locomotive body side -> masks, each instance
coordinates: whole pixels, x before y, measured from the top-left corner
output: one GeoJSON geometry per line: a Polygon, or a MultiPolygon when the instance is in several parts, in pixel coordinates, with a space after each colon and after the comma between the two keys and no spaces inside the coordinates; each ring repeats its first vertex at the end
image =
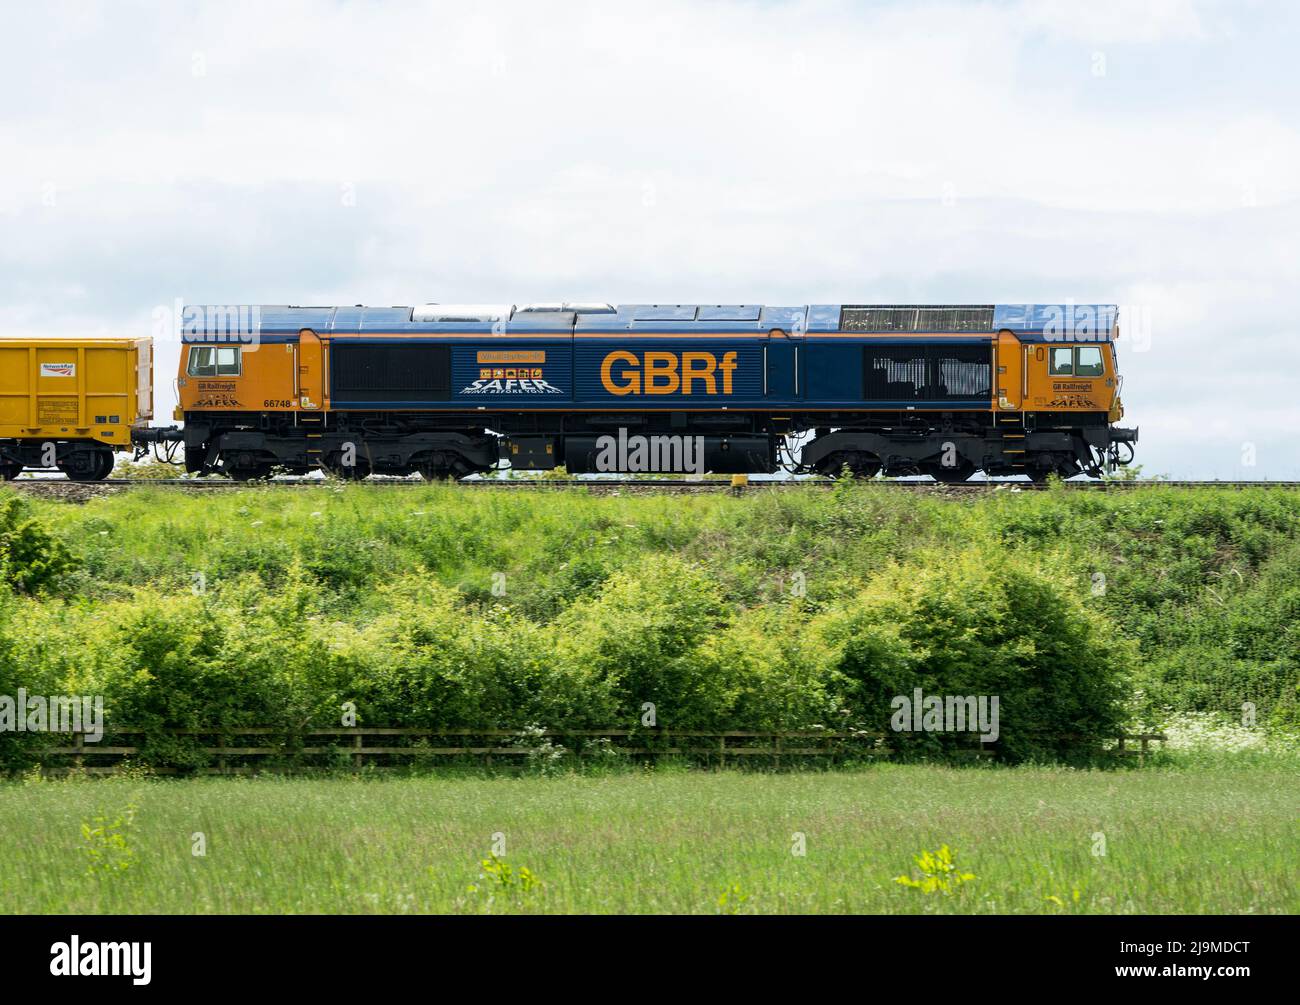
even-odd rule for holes
{"type": "Polygon", "coordinates": [[[792,460],[794,468],[834,475],[846,466],[859,475],[928,473],[945,480],[962,480],[979,468],[993,474],[1097,473],[1132,436],[1111,426],[1121,413],[1113,347],[1114,308],[1073,308],[1062,325],[1044,308],[977,306],[864,306],[650,305],[464,309],[431,305],[421,308],[261,308],[256,340],[231,345],[220,332],[194,334],[182,354],[179,387],[188,468],[256,478],[279,466],[292,472],[323,468],[345,474],[421,472],[433,478],[488,470],[504,455],[520,469],[659,470],[608,464],[611,437],[683,437],[697,442],[703,471],[769,472],[792,460]],[[807,440],[797,461],[787,455],[791,435],[807,440]]]}

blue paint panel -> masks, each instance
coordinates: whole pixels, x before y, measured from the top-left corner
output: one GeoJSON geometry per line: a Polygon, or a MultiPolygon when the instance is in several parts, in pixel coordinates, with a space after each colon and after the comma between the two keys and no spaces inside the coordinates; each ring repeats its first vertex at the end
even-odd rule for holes
{"type": "Polygon", "coordinates": [[[758,322],[761,308],[757,305],[714,305],[699,307],[697,317],[698,321],[739,321],[758,322]]]}
{"type": "Polygon", "coordinates": [[[572,332],[576,315],[572,312],[553,311],[532,311],[514,314],[504,326],[504,333],[521,332],[551,332],[568,337],[572,332]]]}
{"type": "Polygon", "coordinates": [[[806,321],[806,332],[832,332],[840,330],[841,306],[837,305],[811,305],[807,308],[806,321]]]}
{"type": "Polygon", "coordinates": [[[731,321],[717,320],[705,322],[653,321],[634,321],[625,326],[626,330],[633,332],[659,332],[675,334],[698,335],[717,333],[734,333],[758,335],[768,331],[756,321],[731,321]]]}
{"type": "Polygon", "coordinates": [[[427,326],[411,324],[412,309],[408,307],[394,307],[390,308],[363,308],[357,332],[394,331],[413,328],[427,330],[427,326]]]}
{"type": "MultiPolygon", "coordinates": [[[[643,304],[618,306],[613,313],[538,312],[515,312],[508,323],[515,330],[568,332],[576,325],[577,331],[624,330],[640,322],[679,323],[685,331],[710,331],[715,324],[752,324],[761,331],[775,327],[813,332],[838,331],[841,307],[832,303],[806,306],[643,304]]],[[[458,332],[502,335],[503,329],[488,322],[411,322],[412,308],[339,306],[295,307],[280,305],[187,305],[183,310],[182,321],[199,318],[201,329],[210,327],[202,319],[227,317],[231,312],[252,314],[262,332],[292,334],[305,327],[321,332],[458,332]]],[[[1112,337],[1119,309],[1113,304],[1001,304],[994,307],[993,331],[1008,329],[1016,333],[1041,334],[1055,327],[1094,329],[1102,340],[1112,337]]]]}
{"type": "Polygon", "coordinates": [[[640,321],[660,320],[665,321],[673,320],[678,321],[694,321],[698,309],[697,305],[628,305],[631,312],[631,320],[640,321]]]}
{"type": "Polygon", "coordinates": [[[762,330],[767,331],[773,328],[779,328],[783,330],[800,332],[806,330],[807,318],[807,306],[797,307],[766,307],[762,309],[760,321],[762,330]]]}
{"type": "Polygon", "coordinates": [[[804,389],[805,404],[812,405],[835,401],[852,401],[859,408],[863,391],[862,343],[856,341],[848,342],[839,339],[826,342],[806,341],[800,354],[802,366],[801,385],[804,389]]]}
{"type": "Polygon", "coordinates": [[[365,310],[361,307],[351,307],[341,306],[336,308],[330,322],[329,333],[340,331],[346,332],[359,330],[360,322],[365,310]]]}
{"type": "Polygon", "coordinates": [[[314,307],[304,308],[269,306],[260,308],[260,326],[262,332],[296,333],[307,327],[319,332],[329,331],[336,309],[332,307],[314,307]]]}
{"type": "Polygon", "coordinates": [[[801,396],[802,386],[797,380],[797,356],[802,353],[803,345],[798,339],[787,339],[775,338],[768,341],[766,348],[766,365],[767,369],[766,396],[770,402],[788,402],[797,400],[801,396]]]}
{"type": "MultiPolygon", "coordinates": [[[[573,330],[579,333],[633,331],[662,331],[692,333],[727,332],[765,333],[772,328],[801,331],[806,324],[807,307],[765,307],[755,305],[619,305],[612,314],[578,314],[573,330]]],[[[838,306],[834,311],[838,324],[838,306]]]]}

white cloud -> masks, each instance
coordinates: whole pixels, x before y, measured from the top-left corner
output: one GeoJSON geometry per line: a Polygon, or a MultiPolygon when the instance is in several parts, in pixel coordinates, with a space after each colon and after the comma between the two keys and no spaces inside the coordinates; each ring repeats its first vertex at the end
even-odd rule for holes
{"type": "Polygon", "coordinates": [[[0,322],[9,330],[137,330],[155,305],[173,301],[366,302],[686,299],[805,302],[878,300],[1108,300],[1151,305],[1152,351],[1126,354],[1126,401],[1145,426],[1141,456],[1176,474],[1212,469],[1201,443],[1260,437],[1260,472],[1297,468],[1279,425],[1293,419],[1282,370],[1256,348],[1282,353],[1298,334],[1289,304],[1300,246],[1300,152],[1283,30],[1287,8],[1172,3],[988,4],[721,3],[349,5],[300,1],[283,5],[22,8],[10,15],[12,37],[24,39],[0,69],[0,322]]]}

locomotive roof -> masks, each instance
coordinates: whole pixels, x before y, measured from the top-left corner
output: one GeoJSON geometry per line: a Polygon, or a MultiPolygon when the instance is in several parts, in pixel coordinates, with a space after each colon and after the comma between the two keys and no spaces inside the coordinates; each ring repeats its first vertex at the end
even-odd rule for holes
{"type": "Polygon", "coordinates": [[[513,332],[599,332],[766,333],[773,329],[797,333],[853,332],[868,335],[911,333],[993,334],[1008,329],[1026,341],[1085,340],[1108,341],[1115,336],[1118,313],[1116,305],[1060,303],[1056,304],[946,305],[893,304],[770,306],[751,304],[631,304],[554,303],[522,305],[457,305],[427,304],[415,307],[186,306],[181,320],[188,336],[229,331],[232,325],[254,324],[258,333],[295,334],[306,327],[323,334],[423,333],[507,335],[513,332]]]}

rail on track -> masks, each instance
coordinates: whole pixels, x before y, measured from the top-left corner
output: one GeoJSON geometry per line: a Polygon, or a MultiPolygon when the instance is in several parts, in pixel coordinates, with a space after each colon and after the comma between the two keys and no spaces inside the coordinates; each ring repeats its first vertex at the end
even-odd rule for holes
{"type": "MultiPolygon", "coordinates": [[[[727,480],[643,479],[502,479],[488,478],[443,483],[470,490],[489,489],[512,491],[575,489],[605,492],[633,489],[672,492],[742,492],[762,490],[785,490],[808,487],[828,488],[837,484],[836,480],[819,478],[754,480],[739,486],[727,480]]],[[[197,491],[226,491],[255,488],[319,488],[350,484],[338,480],[306,477],[281,477],[257,481],[234,481],[219,477],[160,479],[111,478],[92,482],[79,482],[53,476],[0,482],[0,486],[29,491],[94,491],[98,489],[147,488],[151,487],[197,491]]],[[[1300,489],[1300,481],[1270,481],[1164,480],[1064,481],[1058,484],[1069,491],[1122,491],[1149,488],[1219,488],[1228,489],[1265,488],[1300,489]]],[[[902,491],[959,492],[965,493],[997,490],[1044,491],[1054,486],[1012,479],[975,480],[958,483],[878,478],[859,483],[902,491]]],[[[371,477],[359,484],[392,488],[421,486],[429,483],[412,479],[371,477]]]]}

